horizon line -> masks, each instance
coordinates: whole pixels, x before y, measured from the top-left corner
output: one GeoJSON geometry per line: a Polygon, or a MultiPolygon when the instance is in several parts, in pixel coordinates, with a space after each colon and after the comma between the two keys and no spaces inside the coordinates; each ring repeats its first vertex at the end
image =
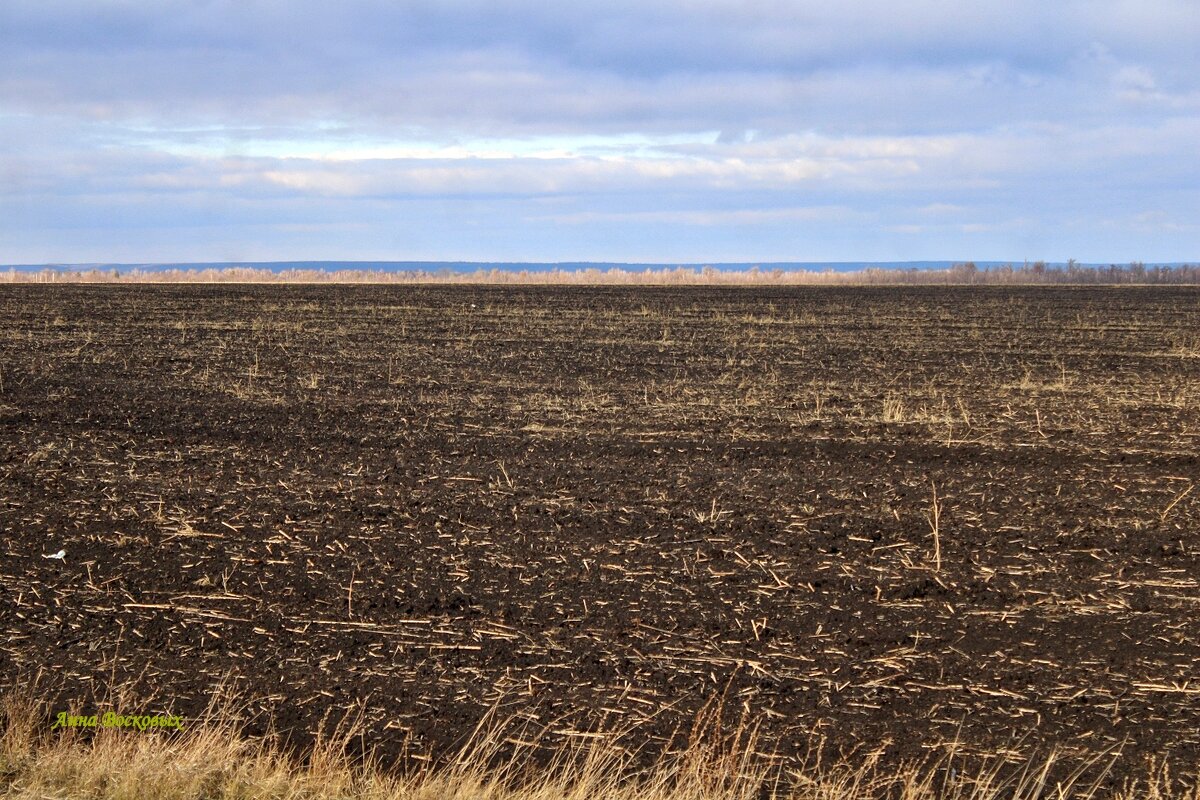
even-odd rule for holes
{"type": "Polygon", "coordinates": [[[12,264],[0,264],[0,269],[24,271],[44,270],[147,269],[151,270],[232,268],[241,267],[264,268],[306,268],[361,269],[367,267],[388,270],[419,270],[457,268],[529,269],[534,268],[583,270],[601,268],[695,269],[708,267],[719,270],[763,268],[803,270],[822,267],[848,271],[874,268],[891,269],[915,268],[932,269],[949,269],[959,264],[973,264],[979,267],[1003,267],[1041,263],[1048,267],[1070,266],[1101,267],[1141,264],[1148,267],[1184,266],[1199,264],[1200,260],[1185,261],[1121,261],[1087,262],[1072,260],[1019,259],[999,260],[959,259],[767,261],[594,261],[571,260],[549,261],[485,260],[288,259],[274,260],[97,262],[55,262],[12,264]]]}

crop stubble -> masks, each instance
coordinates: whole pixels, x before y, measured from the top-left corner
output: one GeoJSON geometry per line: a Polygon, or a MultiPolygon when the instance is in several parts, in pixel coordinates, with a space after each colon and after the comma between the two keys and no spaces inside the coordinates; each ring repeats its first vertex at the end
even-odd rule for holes
{"type": "Polygon", "coordinates": [[[1193,289],[847,288],[791,289],[147,286],[0,288],[0,677],[9,684],[36,674],[66,704],[130,683],[174,713],[198,714],[217,681],[231,674],[258,730],[269,721],[302,744],[329,712],[362,711],[368,740],[386,755],[448,752],[491,706],[561,742],[605,726],[636,725],[624,742],[654,755],[716,694],[763,725],[763,747],[796,762],[821,738],[829,749],[882,750],[884,759],[917,758],[958,741],[960,751],[1025,757],[1040,747],[1088,755],[1123,742],[1122,770],[1164,753],[1190,768],[1200,753],[1200,547],[1197,448],[1200,423],[1200,292],[1193,289]]]}

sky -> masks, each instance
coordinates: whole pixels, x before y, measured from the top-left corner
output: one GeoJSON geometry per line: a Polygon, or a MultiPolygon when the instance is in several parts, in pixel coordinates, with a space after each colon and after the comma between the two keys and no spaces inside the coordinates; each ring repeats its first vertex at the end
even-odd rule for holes
{"type": "Polygon", "coordinates": [[[753,0],[519,1],[294,0],[107,1],[0,0],[0,264],[300,260],[388,260],[706,262],[963,260],[1200,261],[1200,4],[1193,0],[907,0],[753,0]]]}

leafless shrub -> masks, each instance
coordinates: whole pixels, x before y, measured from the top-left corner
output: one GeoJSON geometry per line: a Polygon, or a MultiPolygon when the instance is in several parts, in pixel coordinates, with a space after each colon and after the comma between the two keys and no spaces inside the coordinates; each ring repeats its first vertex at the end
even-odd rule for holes
{"type": "Polygon", "coordinates": [[[973,262],[964,262],[947,269],[898,269],[875,267],[852,271],[759,269],[719,270],[710,266],[698,269],[689,267],[578,269],[554,268],[545,270],[481,268],[471,272],[359,269],[274,269],[232,265],[220,268],[136,268],[123,272],[113,269],[44,269],[35,271],[11,269],[0,273],[2,283],[196,283],[477,284],[622,285],[964,285],[1111,285],[1200,285],[1200,265],[1160,266],[1147,267],[1138,261],[1129,265],[1081,266],[1073,261],[1063,268],[1052,268],[1041,262],[978,268],[973,262]]]}

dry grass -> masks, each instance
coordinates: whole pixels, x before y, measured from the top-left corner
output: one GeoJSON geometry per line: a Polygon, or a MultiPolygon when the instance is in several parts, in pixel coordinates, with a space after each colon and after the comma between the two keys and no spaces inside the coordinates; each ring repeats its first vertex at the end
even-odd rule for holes
{"type": "Polygon", "coordinates": [[[10,693],[2,698],[3,727],[0,731],[0,797],[27,800],[132,800],[139,797],[160,800],[617,800],[757,800],[761,798],[794,798],[798,800],[864,800],[884,797],[899,800],[1032,800],[1036,798],[1200,798],[1196,785],[1176,780],[1162,768],[1148,767],[1145,779],[1115,787],[1104,785],[1116,753],[1105,752],[1072,768],[1052,754],[1014,768],[999,757],[967,763],[952,752],[926,764],[897,769],[881,769],[874,753],[833,764],[813,763],[802,769],[781,771],[757,752],[754,726],[740,725],[730,734],[712,735],[722,708],[711,704],[694,726],[687,747],[649,767],[636,767],[634,757],[602,732],[583,738],[580,746],[562,749],[549,759],[533,759],[538,737],[506,738],[492,716],[484,719],[471,741],[441,766],[388,770],[372,760],[347,757],[347,747],[360,733],[355,723],[339,725],[335,734],[322,739],[302,757],[281,748],[274,737],[253,738],[242,735],[226,708],[214,710],[176,732],[137,732],[100,729],[86,738],[75,731],[52,731],[49,711],[26,694],[10,693]]]}

